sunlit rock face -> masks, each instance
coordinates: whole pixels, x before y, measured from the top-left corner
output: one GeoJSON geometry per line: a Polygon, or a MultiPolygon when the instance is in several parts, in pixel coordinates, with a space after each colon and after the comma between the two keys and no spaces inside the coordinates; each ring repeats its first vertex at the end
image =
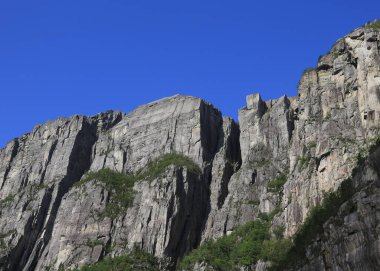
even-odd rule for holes
{"type": "MultiPolygon", "coordinates": [[[[0,152],[0,270],[65,270],[95,263],[106,257],[123,255],[137,246],[163,260],[161,270],[174,270],[178,259],[207,240],[230,234],[236,227],[257,218],[260,213],[275,213],[273,225],[284,225],[286,237],[292,236],[303,222],[312,208],[320,203],[327,192],[336,190],[342,181],[349,177],[357,163],[357,154],[379,134],[380,122],[380,31],[363,26],[336,42],[329,53],[319,58],[317,67],[305,71],[299,83],[298,96],[264,101],[258,93],[247,96],[245,107],[239,110],[239,124],[230,118],[222,116],[219,110],[199,98],[179,95],[162,99],[142,106],[127,114],[115,111],[110,111],[89,117],[75,116],[60,119],[36,126],[32,132],[11,141],[0,152]],[[115,191],[93,179],[79,186],[88,171],[96,172],[105,168],[124,174],[138,174],[150,167],[152,162],[170,153],[189,158],[201,170],[194,172],[189,166],[172,163],[154,178],[137,180],[133,186],[133,199],[130,206],[112,216],[106,213],[115,191]],[[281,186],[275,189],[271,188],[272,180],[283,180],[281,186]]],[[[310,263],[301,270],[376,270],[380,269],[379,208],[379,153],[374,153],[354,181],[359,189],[350,203],[342,206],[337,219],[342,222],[338,225],[330,221],[325,226],[324,237],[317,240],[308,253],[310,263]]],[[[270,264],[261,261],[245,270],[266,270],[270,264]]],[[[207,263],[198,263],[193,270],[207,270],[207,263]]]]}

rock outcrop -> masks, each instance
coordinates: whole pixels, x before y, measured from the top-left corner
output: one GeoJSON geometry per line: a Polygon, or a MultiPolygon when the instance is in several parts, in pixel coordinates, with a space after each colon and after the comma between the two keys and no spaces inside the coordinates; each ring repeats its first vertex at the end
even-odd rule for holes
{"type": "Polygon", "coordinates": [[[307,263],[298,270],[377,270],[380,265],[380,255],[379,251],[380,247],[379,231],[380,219],[380,148],[373,152],[361,167],[360,165],[360,171],[354,175],[352,180],[357,191],[352,198],[343,204],[340,208],[337,216],[330,218],[324,225],[324,229],[323,234],[318,235],[307,248],[307,263]]]}
{"type": "MultiPolygon", "coordinates": [[[[263,101],[258,93],[247,96],[247,106],[239,110],[239,124],[227,117],[222,117],[220,111],[199,98],[178,95],[146,104],[127,114],[111,111],[90,117],[80,116],[59,119],[35,127],[32,132],[9,142],[0,153],[0,270],[46,270],[71,269],[98,262],[104,258],[122,255],[138,247],[160,258],[162,270],[174,270],[179,259],[207,240],[229,235],[237,226],[256,219],[263,213],[274,215],[273,226],[283,226],[285,238],[294,235],[313,208],[321,203],[327,192],[335,191],[343,181],[351,176],[359,155],[367,155],[362,151],[380,135],[380,30],[363,26],[338,41],[329,53],[319,58],[317,67],[305,71],[299,83],[297,98],[284,96],[276,100],[263,101]],[[133,184],[134,195],[130,206],[113,215],[105,213],[115,191],[98,183],[96,179],[81,184],[87,172],[97,172],[105,168],[126,175],[139,174],[162,156],[169,153],[188,157],[201,170],[195,172],[187,166],[174,163],[152,179],[143,178],[133,184]]],[[[365,165],[354,177],[357,192],[349,203],[343,204],[337,217],[326,222],[323,237],[319,236],[308,249],[307,262],[301,270],[376,270],[380,268],[379,207],[379,151],[369,156],[365,165]]],[[[270,264],[261,261],[247,270],[266,270],[270,264]]],[[[194,270],[208,269],[207,263],[196,263],[194,270]]]]}

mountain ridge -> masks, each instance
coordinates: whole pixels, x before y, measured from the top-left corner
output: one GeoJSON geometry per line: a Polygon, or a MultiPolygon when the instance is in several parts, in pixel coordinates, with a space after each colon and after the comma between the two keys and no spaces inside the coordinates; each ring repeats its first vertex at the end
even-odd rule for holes
{"type": "MultiPolygon", "coordinates": [[[[375,270],[380,266],[379,253],[367,253],[368,247],[375,250],[380,239],[375,226],[380,213],[370,201],[377,202],[377,184],[379,180],[377,157],[369,152],[369,147],[380,134],[380,31],[366,26],[355,30],[335,43],[330,52],[320,58],[316,67],[305,71],[298,84],[298,96],[265,101],[257,94],[247,95],[246,106],[239,110],[239,123],[225,116],[211,104],[199,98],[182,95],[167,97],[141,106],[126,114],[119,111],[109,111],[88,117],[76,115],[36,126],[31,132],[13,140],[0,150],[0,266],[2,270],[46,270],[71,269],[93,264],[107,258],[125,255],[137,248],[152,254],[162,262],[161,270],[174,270],[180,259],[209,240],[231,235],[240,226],[270,216],[268,239],[272,240],[274,228],[283,227],[283,238],[293,237],[315,207],[322,205],[327,193],[337,191],[343,181],[352,176],[360,157],[370,156],[356,179],[358,194],[366,192],[358,184],[372,183],[372,192],[351,200],[356,207],[340,213],[342,224],[330,229],[330,234],[340,238],[315,239],[313,247],[323,255],[315,255],[309,245],[304,246],[306,262],[299,263],[295,270],[326,270],[339,267],[357,270],[375,270]],[[168,154],[184,156],[201,168],[201,173],[194,173],[185,166],[174,162],[152,180],[142,179],[133,183],[132,205],[124,206],[116,216],[98,216],[119,202],[120,188],[99,185],[95,177],[79,187],[75,185],[85,178],[87,172],[98,172],[104,169],[123,174],[137,174],[168,154]],[[328,249],[335,246],[334,252],[328,249]]],[[[256,261],[253,255],[243,262],[235,263],[234,269],[244,265],[245,270],[265,270],[271,267],[269,261],[256,261]]],[[[191,266],[192,270],[220,269],[205,259],[191,266]]]]}

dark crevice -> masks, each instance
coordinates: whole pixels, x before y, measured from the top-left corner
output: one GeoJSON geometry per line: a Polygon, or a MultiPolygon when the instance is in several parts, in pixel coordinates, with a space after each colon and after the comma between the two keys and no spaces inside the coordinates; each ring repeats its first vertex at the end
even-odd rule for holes
{"type": "Polygon", "coordinates": [[[41,230],[42,230],[44,218],[48,211],[48,207],[50,204],[52,197],[52,188],[46,191],[42,199],[40,208],[36,211],[34,215],[30,216],[24,227],[24,236],[27,236],[29,238],[20,238],[18,243],[12,250],[9,255],[8,260],[7,258],[8,263],[3,265],[6,266],[6,270],[22,270],[23,266],[27,260],[30,252],[33,248],[41,230]]]}
{"type": "Polygon", "coordinates": [[[330,152],[327,152],[323,154],[315,159],[316,163],[316,169],[317,171],[319,167],[322,160],[330,155],[330,152]]]}
{"type": "Polygon", "coordinates": [[[223,205],[227,196],[228,196],[228,186],[230,179],[234,172],[234,170],[233,166],[229,163],[228,162],[225,166],[222,177],[221,182],[220,192],[218,196],[217,204],[218,208],[221,208],[223,205]]]}
{"type": "MultiPolygon", "coordinates": [[[[93,116],[92,119],[83,118],[82,122],[82,126],[75,139],[69,159],[66,176],[57,184],[46,190],[46,192],[41,202],[40,208],[36,214],[30,217],[25,227],[24,232],[17,245],[9,254],[9,267],[7,270],[13,271],[22,270],[35,270],[36,266],[51,238],[57,214],[63,198],[75,182],[79,181],[85,172],[90,168],[91,160],[92,148],[98,138],[99,126],[103,125],[105,129],[112,127],[118,123],[122,118],[122,114],[113,116],[114,120],[109,122],[112,124],[106,124],[99,118],[95,121],[93,116]]],[[[55,142],[49,153],[48,161],[51,161],[52,156],[56,147],[57,142],[55,142]]],[[[100,117],[105,118],[109,121],[110,116],[100,115],[100,117]]],[[[46,172],[43,172],[41,181],[44,179],[46,172]]]]}
{"type": "Polygon", "coordinates": [[[220,129],[223,129],[223,120],[220,112],[216,109],[202,101],[201,103],[200,112],[201,134],[201,144],[204,150],[202,155],[203,160],[207,163],[211,163],[215,155],[221,147],[219,138],[220,134],[220,129]]]}
{"type": "Polygon", "coordinates": [[[18,139],[14,139],[14,144],[12,148],[11,155],[7,166],[4,174],[3,181],[3,182],[1,186],[1,190],[2,189],[5,183],[9,173],[11,169],[11,165],[13,161],[13,160],[17,154],[18,153],[19,143],[18,139]]]}
{"type": "Polygon", "coordinates": [[[45,167],[41,175],[40,185],[41,184],[42,184],[45,178],[45,176],[47,169],[52,157],[57,145],[58,141],[59,140],[54,140],[50,149],[49,152],[46,164],[45,163],[45,167]]]}
{"type": "Polygon", "coordinates": [[[172,218],[170,227],[172,230],[168,233],[170,236],[170,242],[164,254],[168,256],[173,260],[170,270],[175,270],[175,263],[184,255],[199,245],[202,236],[200,235],[206,215],[205,204],[208,204],[207,186],[203,179],[202,175],[197,175],[188,171],[186,173],[186,181],[184,178],[183,169],[176,169],[176,197],[179,201],[178,204],[179,210],[176,211],[176,216],[172,218]],[[188,185],[187,192],[184,185],[185,181],[188,185]]]}
{"type": "Polygon", "coordinates": [[[96,140],[97,139],[95,127],[85,120],[84,119],[82,130],[77,134],[69,160],[67,174],[59,183],[56,192],[55,201],[51,205],[50,213],[48,217],[46,215],[42,221],[46,221],[32,252],[30,250],[30,255],[27,263],[23,266],[24,262],[19,264],[19,269],[34,270],[41,255],[44,249],[48,244],[51,238],[55,220],[63,197],[69,190],[76,181],[79,181],[83,174],[89,169],[91,162],[91,155],[92,147],[96,140]]]}

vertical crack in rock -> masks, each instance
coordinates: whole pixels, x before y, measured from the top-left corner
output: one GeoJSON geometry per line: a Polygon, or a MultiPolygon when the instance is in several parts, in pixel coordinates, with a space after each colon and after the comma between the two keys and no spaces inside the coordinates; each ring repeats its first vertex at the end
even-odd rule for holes
{"type": "MultiPolygon", "coordinates": [[[[13,160],[17,154],[18,149],[19,145],[19,143],[18,139],[14,139],[12,143],[11,148],[9,159],[9,160],[7,163],[5,171],[3,177],[3,179],[0,190],[2,190],[6,182],[7,177],[11,168],[11,165],[13,160]]],[[[5,156],[5,152],[4,150],[4,154],[5,156]]]]}
{"type": "MultiPolygon", "coordinates": [[[[63,173],[61,179],[55,174],[59,173],[51,170],[63,159],[59,157],[67,150],[60,149],[58,154],[54,154],[58,147],[58,140],[53,137],[51,141],[46,141],[48,144],[42,161],[34,160],[30,160],[32,168],[36,169],[40,168],[36,173],[32,172],[24,179],[29,179],[30,183],[24,181],[20,186],[21,191],[26,189],[30,192],[23,193],[23,197],[26,202],[22,204],[22,210],[27,210],[30,215],[26,217],[21,236],[14,240],[18,242],[10,250],[7,256],[1,260],[1,265],[6,266],[7,270],[34,270],[43,250],[49,242],[52,234],[53,225],[57,223],[56,216],[63,197],[68,191],[74,182],[78,181],[91,164],[91,154],[93,145],[97,138],[97,129],[102,129],[102,124],[105,127],[111,126],[115,123],[108,121],[104,124],[101,118],[106,115],[101,115],[98,120],[94,120],[83,117],[76,116],[71,120],[69,130],[64,131],[58,126],[69,124],[66,121],[53,123],[51,126],[37,127],[32,135],[34,137],[38,137],[44,129],[54,133],[55,125],[57,125],[56,135],[63,131],[69,137],[75,137],[72,146],[69,150],[67,169],[61,168],[63,173]],[[41,200],[36,209],[29,211],[31,204],[40,198],[41,200]],[[70,130],[77,127],[79,128],[78,132],[74,135],[70,130]]],[[[15,144],[12,149],[10,161],[14,159],[17,149],[15,144]]],[[[61,148],[66,139],[62,138],[59,148],[61,148]]],[[[11,169],[6,168],[6,175],[8,175],[11,169]]],[[[26,155],[25,148],[20,155],[26,155]]],[[[15,164],[15,169],[18,164],[15,164]]]]}
{"type": "MultiPolygon", "coordinates": [[[[34,270],[36,266],[37,262],[41,255],[41,253],[49,242],[51,237],[54,224],[56,221],[56,216],[63,197],[74,183],[80,180],[82,176],[89,168],[91,160],[91,149],[96,140],[96,126],[92,125],[85,120],[83,120],[82,127],[75,140],[71,155],[70,155],[67,175],[59,182],[57,187],[54,187],[54,201],[50,203],[49,213],[45,220],[45,223],[41,233],[36,241],[35,246],[29,257],[28,261],[22,270],[34,270]]],[[[21,264],[18,269],[22,268],[21,264]]]]}

